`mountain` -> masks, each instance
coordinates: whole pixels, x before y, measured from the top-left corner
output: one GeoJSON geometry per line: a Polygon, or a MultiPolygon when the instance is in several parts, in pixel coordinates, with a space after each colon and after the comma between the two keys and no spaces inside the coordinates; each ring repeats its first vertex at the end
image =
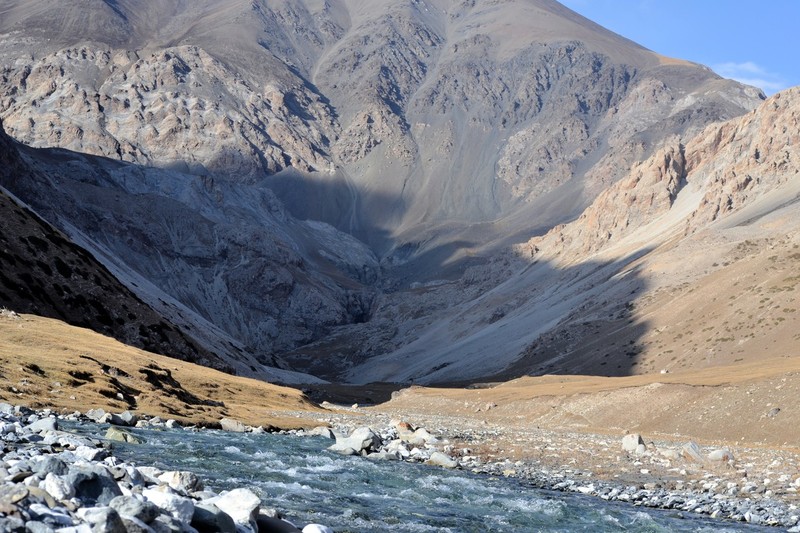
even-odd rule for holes
{"type": "MultiPolygon", "coordinates": [[[[37,179],[4,178],[0,183],[93,254],[136,295],[215,354],[240,363],[236,371],[268,377],[275,366],[337,380],[456,381],[508,375],[585,369],[612,375],[634,372],[650,324],[637,316],[636,300],[649,292],[654,281],[627,267],[661,250],[661,229],[619,255],[608,254],[656,219],[681,221],[692,213],[681,240],[695,238],[725,213],[725,194],[738,195],[730,179],[706,187],[698,169],[716,164],[715,148],[686,152],[691,143],[721,122],[746,116],[764,100],[762,92],[719,77],[705,67],[658,55],[612,33],[550,0],[324,1],[207,0],[183,2],[0,0],[0,115],[9,134],[29,147],[19,151],[37,179]],[[687,201],[690,180],[721,210],[716,218],[687,201]],[[585,345],[599,330],[610,334],[596,350],[585,345]],[[614,345],[618,330],[629,346],[614,345]]],[[[284,379],[313,379],[286,373],[284,379]]]]}

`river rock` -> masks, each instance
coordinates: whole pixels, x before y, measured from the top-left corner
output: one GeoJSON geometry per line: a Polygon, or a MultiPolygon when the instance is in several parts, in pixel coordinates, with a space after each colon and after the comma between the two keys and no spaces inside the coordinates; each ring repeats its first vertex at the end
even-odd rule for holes
{"type": "Polygon", "coordinates": [[[40,483],[40,487],[52,496],[56,500],[63,500],[71,498],[75,495],[75,488],[68,482],[66,478],[52,473],[47,473],[45,479],[40,483]]]}
{"type": "Polygon", "coordinates": [[[144,480],[150,484],[158,484],[159,482],[158,478],[163,472],[162,470],[155,467],[147,466],[141,466],[136,469],[144,479],[144,480]]]}
{"type": "Polygon", "coordinates": [[[117,511],[117,512],[123,519],[128,518],[133,518],[145,524],[152,523],[160,512],[159,508],[151,501],[143,500],[133,496],[122,495],[114,498],[110,501],[109,506],[117,511]]]}
{"type": "Polygon", "coordinates": [[[74,452],[75,456],[86,461],[93,462],[102,460],[109,456],[108,450],[92,446],[78,446],[74,452]]]}
{"type": "Polygon", "coordinates": [[[107,429],[105,436],[106,439],[111,440],[130,443],[135,444],[141,444],[145,443],[145,440],[132,434],[129,432],[119,428],[119,427],[112,426],[107,429]]]}
{"type": "Polygon", "coordinates": [[[302,533],[335,533],[332,529],[326,526],[318,524],[308,524],[302,529],[302,533]]]}
{"type": "Polygon", "coordinates": [[[184,523],[190,523],[194,513],[194,504],[192,500],[174,493],[174,491],[164,484],[160,486],[146,489],[142,491],[142,495],[148,500],[173,517],[184,523]]]}
{"type": "Polygon", "coordinates": [[[85,416],[91,420],[95,422],[99,422],[107,413],[101,408],[91,409],[85,412],[85,416]]]}
{"type": "Polygon", "coordinates": [[[138,420],[138,416],[134,413],[130,411],[126,410],[118,415],[118,419],[123,423],[119,425],[132,426],[136,426],[138,420]]]}
{"type": "Polygon", "coordinates": [[[318,426],[310,430],[306,433],[310,436],[320,436],[331,439],[336,439],[335,435],[332,430],[328,427],[324,426],[318,426]]]}
{"type": "Polygon", "coordinates": [[[644,445],[644,442],[640,434],[636,433],[629,433],[631,434],[624,435],[622,439],[622,450],[629,453],[636,453],[640,445],[644,445]]]}
{"type": "Polygon", "coordinates": [[[734,455],[730,450],[724,449],[717,449],[710,452],[707,457],[709,461],[716,462],[729,462],[734,460],[734,455]]]}
{"type": "Polygon", "coordinates": [[[51,473],[57,475],[63,475],[68,472],[68,468],[65,462],[57,456],[51,455],[47,455],[34,462],[31,468],[33,472],[45,475],[51,473]]]}
{"type": "Polygon", "coordinates": [[[257,519],[258,533],[301,533],[301,530],[291,523],[285,520],[275,517],[271,517],[263,515],[259,515],[257,519]]]}
{"type": "Polygon", "coordinates": [[[172,488],[179,491],[187,493],[198,490],[202,490],[203,486],[202,483],[194,473],[185,471],[168,471],[158,476],[158,480],[167,484],[172,488]]]}
{"type": "Polygon", "coordinates": [[[455,468],[458,466],[458,462],[444,453],[436,451],[431,454],[430,458],[426,462],[426,464],[448,468],[455,468]]]}
{"type": "Polygon", "coordinates": [[[247,431],[246,425],[239,421],[234,419],[228,418],[222,418],[220,421],[220,425],[223,430],[232,432],[243,433],[247,431]]]}
{"type": "Polygon", "coordinates": [[[704,462],[704,458],[698,445],[694,442],[690,441],[683,446],[681,450],[681,455],[687,460],[700,463],[704,462]]]}
{"type": "Polygon", "coordinates": [[[42,444],[50,445],[57,444],[63,447],[75,449],[76,448],[82,446],[96,447],[99,443],[88,438],[60,431],[48,431],[43,434],[42,444]]]}
{"type": "Polygon", "coordinates": [[[93,531],[107,533],[127,533],[126,527],[117,511],[110,507],[91,507],[78,509],[77,516],[86,522],[91,525],[93,531]]]}
{"type": "Polygon", "coordinates": [[[73,525],[73,520],[64,508],[50,508],[49,506],[39,503],[31,503],[28,507],[28,511],[35,520],[43,522],[51,526],[60,527],[73,525]]]}
{"type": "Polygon", "coordinates": [[[76,464],[71,466],[67,475],[67,481],[74,488],[75,496],[86,503],[93,504],[107,505],[113,498],[122,494],[122,493],[116,482],[108,470],[102,466],[98,465],[80,465],[76,464]]]}
{"type": "Polygon", "coordinates": [[[259,509],[261,502],[258,496],[248,489],[242,488],[238,488],[206,501],[215,505],[221,510],[231,516],[234,521],[239,524],[246,525],[255,524],[259,513],[259,509]]]}
{"type": "Polygon", "coordinates": [[[48,418],[50,417],[40,419],[28,425],[25,429],[33,433],[41,433],[47,431],[56,431],[59,429],[57,421],[55,418],[48,418]]]}
{"type": "MultiPolygon", "coordinates": [[[[224,512],[215,505],[205,502],[195,503],[194,513],[192,518],[191,525],[200,532],[205,532],[236,533],[236,525],[231,516],[224,512]]],[[[259,525],[259,532],[262,530],[259,525]]]]}
{"type": "Polygon", "coordinates": [[[364,452],[368,453],[379,449],[381,445],[380,437],[370,428],[366,427],[360,427],[355,430],[347,437],[337,437],[335,444],[328,448],[333,451],[337,451],[341,452],[349,448],[353,450],[358,454],[364,452]]]}
{"type": "Polygon", "coordinates": [[[410,424],[402,423],[397,425],[398,436],[402,441],[414,446],[422,446],[428,443],[434,443],[438,441],[438,439],[425,429],[421,427],[409,432],[408,429],[412,427],[410,424]]]}

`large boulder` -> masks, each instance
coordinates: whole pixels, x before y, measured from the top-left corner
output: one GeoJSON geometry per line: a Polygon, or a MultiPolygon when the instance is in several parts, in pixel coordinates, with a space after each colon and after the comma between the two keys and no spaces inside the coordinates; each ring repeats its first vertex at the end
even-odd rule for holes
{"type": "Polygon", "coordinates": [[[259,515],[259,510],[261,503],[260,498],[250,490],[242,488],[238,488],[206,501],[211,503],[227,514],[238,524],[255,528],[256,522],[259,515]]]}
{"type": "Polygon", "coordinates": [[[194,473],[186,471],[167,471],[157,477],[159,481],[167,484],[172,488],[180,492],[185,492],[187,493],[204,489],[201,481],[194,473]]]}
{"type": "Polygon", "coordinates": [[[371,428],[365,427],[360,427],[355,430],[347,437],[341,436],[337,436],[335,444],[329,447],[330,450],[340,452],[350,449],[354,450],[358,454],[367,454],[373,451],[377,451],[381,445],[381,439],[371,428]]]}
{"type": "Polygon", "coordinates": [[[56,431],[59,429],[58,424],[56,419],[48,417],[40,419],[28,425],[26,428],[29,432],[34,433],[41,433],[47,431],[56,431]]]}
{"type": "Polygon", "coordinates": [[[622,440],[622,447],[623,451],[630,453],[635,453],[640,449],[639,446],[644,446],[644,442],[641,436],[637,433],[631,433],[624,436],[622,440]]]}
{"type": "Polygon", "coordinates": [[[310,430],[306,433],[310,436],[319,436],[324,437],[330,439],[335,439],[335,435],[333,431],[329,427],[323,426],[318,426],[310,430]]]}
{"type": "Polygon", "coordinates": [[[444,468],[458,468],[458,462],[444,453],[436,451],[431,454],[430,458],[426,462],[426,464],[443,467],[444,468]]]}
{"type": "Polygon", "coordinates": [[[72,465],[67,476],[67,482],[73,487],[75,496],[87,504],[107,506],[113,498],[122,494],[120,489],[110,472],[104,467],[97,465],[86,466],[84,465],[72,465]]]}
{"type": "Polygon", "coordinates": [[[234,521],[230,516],[215,505],[205,502],[195,503],[194,514],[192,518],[191,525],[201,533],[207,532],[236,533],[237,529],[234,521]]]}
{"type": "Polygon", "coordinates": [[[145,442],[145,440],[141,438],[136,436],[129,432],[114,426],[110,426],[107,430],[105,436],[106,439],[121,442],[125,442],[135,444],[141,444],[145,442]]]}
{"type": "Polygon", "coordinates": [[[735,458],[733,453],[727,449],[717,449],[710,452],[707,457],[709,461],[714,462],[723,462],[725,463],[734,461],[735,458]]]}
{"type": "Polygon", "coordinates": [[[699,446],[694,442],[690,441],[683,446],[681,450],[681,454],[684,458],[689,461],[700,463],[704,462],[704,456],[703,456],[699,446]]]}
{"type": "Polygon", "coordinates": [[[118,425],[120,425],[135,427],[138,421],[138,416],[134,413],[127,410],[117,415],[117,419],[123,423],[118,425]]]}
{"type": "Polygon", "coordinates": [[[166,485],[162,485],[157,487],[145,489],[141,494],[148,500],[170,515],[183,523],[190,523],[194,513],[194,504],[191,499],[178,495],[166,485]]]}
{"type": "Polygon", "coordinates": [[[127,533],[127,529],[117,511],[110,507],[92,507],[88,508],[81,508],[76,512],[77,516],[89,524],[93,531],[100,531],[106,533],[127,533]]]}
{"type": "Polygon", "coordinates": [[[241,422],[237,420],[230,418],[222,418],[220,421],[221,430],[232,432],[243,433],[247,431],[247,426],[241,422]]]}
{"type": "Polygon", "coordinates": [[[133,518],[145,524],[149,524],[153,522],[160,512],[159,508],[151,501],[144,501],[133,496],[123,496],[114,497],[109,504],[111,508],[115,509],[122,518],[133,518]]]}

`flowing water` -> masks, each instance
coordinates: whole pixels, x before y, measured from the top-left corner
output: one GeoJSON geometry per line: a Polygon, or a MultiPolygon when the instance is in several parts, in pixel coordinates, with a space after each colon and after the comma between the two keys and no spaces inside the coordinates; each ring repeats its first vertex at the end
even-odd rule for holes
{"type": "MultiPolygon", "coordinates": [[[[305,438],[283,435],[235,434],[209,430],[199,431],[135,429],[134,433],[148,440],[144,445],[114,444],[114,452],[120,459],[144,466],[193,471],[203,479],[208,488],[217,491],[246,487],[259,494],[265,506],[279,509],[286,518],[301,526],[309,522],[329,525],[337,532],[439,532],[626,531],[645,532],[704,531],[708,532],[765,530],[738,523],[722,522],[669,511],[648,510],[579,495],[559,493],[534,489],[517,480],[476,475],[422,465],[340,456],[324,450],[331,442],[321,438],[305,438]]],[[[104,431],[97,426],[83,425],[76,430],[97,435],[104,431]]]]}

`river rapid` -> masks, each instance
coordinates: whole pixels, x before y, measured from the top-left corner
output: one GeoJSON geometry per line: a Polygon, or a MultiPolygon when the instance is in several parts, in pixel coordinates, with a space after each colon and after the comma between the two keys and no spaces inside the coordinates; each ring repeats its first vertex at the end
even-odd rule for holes
{"type": "MultiPolygon", "coordinates": [[[[689,513],[652,510],[579,495],[540,490],[527,485],[522,480],[476,475],[468,472],[393,461],[374,461],[359,457],[343,456],[325,450],[331,442],[323,438],[271,434],[231,433],[215,430],[137,429],[132,432],[146,440],[145,444],[114,443],[114,456],[141,466],[154,466],[166,470],[189,470],[200,476],[208,487],[216,491],[245,487],[259,495],[265,507],[275,508],[287,519],[297,524],[312,523],[326,524],[338,533],[399,531],[410,532],[626,531],[643,532],[701,531],[768,531],[773,529],[694,516],[689,513]]],[[[103,434],[99,425],[81,423],[72,429],[87,435],[103,434]]]]}

